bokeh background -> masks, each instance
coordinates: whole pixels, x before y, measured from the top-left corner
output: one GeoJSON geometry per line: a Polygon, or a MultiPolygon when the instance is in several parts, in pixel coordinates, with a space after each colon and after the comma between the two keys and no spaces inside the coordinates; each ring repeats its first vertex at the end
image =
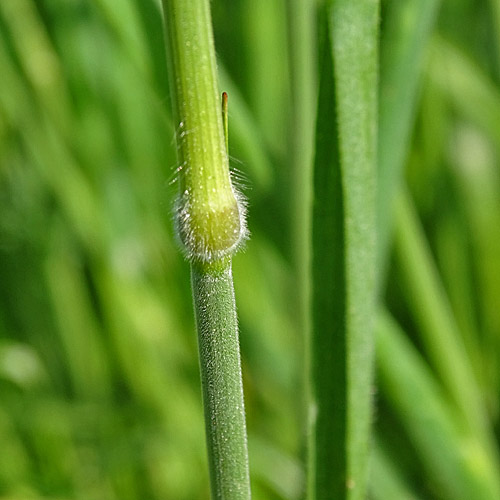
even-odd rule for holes
{"type": "MultiPolygon", "coordinates": [[[[0,0],[0,500],[188,500],[209,498],[201,396],[188,267],[178,250],[170,216],[176,189],[176,160],[160,6],[156,0],[0,0]]],[[[496,0],[458,0],[454,2],[386,0],[382,1],[382,72],[398,71],[416,93],[407,121],[412,134],[402,148],[403,183],[414,208],[415,233],[424,249],[424,258],[408,259],[406,230],[395,232],[401,243],[385,260],[380,299],[406,333],[384,342],[377,360],[374,460],[371,494],[374,498],[495,499],[481,488],[481,476],[498,457],[500,373],[500,2],[496,0]],[[438,365],[422,335],[433,304],[449,321],[440,327],[450,330],[474,376],[486,438],[464,430],[438,365]],[[404,35],[413,42],[409,67],[401,69],[394,32],[404,35]],[[418,293],[419,265],[428,265],[434,281],[418,293]],[[470,469],[480,484],[460,491],[460,482],[470,469]],[[481,446],[485,443],[493,460],[484,465],[481,446]]],[[[304,494],[307,409],[304,384],[307,362],[302,289],[305,270],[296,264],[307,252],[307,214],[301,211],[312,148],[316,69],[314,24],[296,27],[298,4],[283,0],[213,0],[212,9],[221,85],[229,94],[230,153],[234,177],[248,199],[251,238],[234,262],[254,498],[299,500],[304,494]]]]}

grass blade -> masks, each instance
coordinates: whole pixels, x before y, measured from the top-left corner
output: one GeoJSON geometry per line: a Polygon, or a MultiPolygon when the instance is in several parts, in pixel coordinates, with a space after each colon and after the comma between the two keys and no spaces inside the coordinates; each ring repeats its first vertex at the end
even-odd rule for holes
{"type": "Polygon", "coordinates": [[[384,280],[384,271],[391,231],[393,202],[401,178],[415,113],[421,72],[427,45],[436,17],[440,0],[405,0],[387,2],[381,41],[380,68],[380,88],[379,119],[377,207],[377,234],[379,257],[379,279],[384,280]]]}
{"type": "Polygon", "coordinates": [[[291,190],[290,200],[292,209],[290,215],[292,248],[294,253],[292,257],[298,282],[298,291],[297,318],[304,333],[309,330],[308,320],[309,284],[308,264],[310,260],[309,247],[310,217],[312,174],[311,163],[313,142],[315,93],[316,84],[314,71],[315,59],[313,1],[294,0],[288,3],[288,31],[290,62],[292,113],[289,135],[289,160],[291,171],[291,190]]]}
{"type": "Polygon", "coordinates": [[[463,117],[478,125],[491,139],[496,144],[500,144],[500,93],[495,83],[474,59],[470,58],[454,44],[442,37],[436,36],[433,40],[428,76],[430,80],[446,97],[463,117]],[[465,100],[464,96],[469,96],[465,100]]]}
{"type": "Polygon", "coordinates": [[[478,384],[441,282],[420,228],[409,197],[402,195],[398,200],[395,237],[395,251],[398,265],[401,270],[402,288],[407,297],[411,312],[419,328],[419,333],[425,349],[445,388],[456,405],[466,426],[481,444],[486,459],[484,466],[497,492],[496,496],[500,496],[500,481],[495,472],[498,468],[498,453],[478,384]]]}
{"type": "Polygon", "coordinates": [[[373,447],[371,471],[370,490],[374,500],[385,500],[389,499],[410,500],[419,500],[419,498],[406,484],[405,479],[400,470],[398,470],[394,463],[382,448],[381,443],[375,442],[373,447]]]}
{"type": "Polygon", "coordinates": [[[375,229],[375,156],[378,4],[370,1],[336,1],[324,11],[326,17],[323,29],[320,85],[316,137],[316,154],[314,166],[313,243],[313,292],[313,318],[311,342],[313,417],[310,448],[309,491],[311,499],[343,498],[356,499],[364,498],[368,473],[368,450],[371,410],[372,358],[372,323],[375,289],[374,271],[375,229]]]}
{"type": "Polygon", "coordinates": [[[385,313],[380,316],[377,326],[377,357],[382,390],[388,395],[421,458],[428,475],[441,489],[442,497],[455,500],[482,499],[498,498],[497,476],[489,467],[488,459],[473,433],[463,427],[460,413],[443,396],[443,390],[415,349],[411,345],[399,327],[389,315],[385,313]]]}

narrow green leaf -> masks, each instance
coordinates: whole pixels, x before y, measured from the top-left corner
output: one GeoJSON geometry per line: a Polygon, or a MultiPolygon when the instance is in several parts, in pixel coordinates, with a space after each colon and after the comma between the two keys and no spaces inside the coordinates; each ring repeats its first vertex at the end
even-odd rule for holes
{"type": "Polygon", "coordinates": [[[394,195],[397,191],[401,177],[415,116],[419,86],[427,45],[435,20],[440,0],[401,0],[386,2],[385,14],[381,41],[378,161],[377,212],[379,280],[383,282],[392,224],[392,212],[394,195]]]}
{"type": "Polygon", "coordinates": [[[282,154],[285,150],[286,128],[286,116],[278,111],[286,111],[288,94],[286,45],[286,31],[285,2],[279,2],[264,0],[246,0],[242,2],[243,6],[242,28],[245,36],[246,73],[249,84],[247,88],[249,103],[266,141],[267,148],[275,154],[282,154]]]}
{"type": "Polygon", "coordinates": [[[316,155],[314,165],[313,238],[312,263],[313,270],[311,358],[313,410],[310,450],[309,491],[310,499],[361,499],[365,497],[368,472],[368,456],[371,413],[372,357],[372,325],[375,291],[375,168],[378,5],[376,1],[335,1],[323,11],[324,18],[320,64],[321,71],[316,136],[316,155]]]}
{"type": "Polygon", "coordinates": [[[498,494],[492,498],[500,497],[500,479],[494,471],[498,470],[498,453],[481,393],[447,298],[409,197],[402,195],[398,200],[395,229],[395,253],[401,277],[401,288],[406,296],[408,305],[418,327],[418,333],[425,349],[448,394],[457,407],[465,425],[478,440],[485,458],[485,473],[495,487],[498,494]]]}
{"type": "MultiPolygon", "coordinates": [[[[469,303],[458,306],[461,314],[475,306],[479,325],[474,340],[481,355],[476,358],[478,371],[482,374],[485,394],[492,415],[498,416],[500,390],[500,317],[498,313],[498,297],[500,297],[500,240],[491,229],[500,227],[500,175],[492,144],[474,128],[464,125],[457,132],[454,150],[450,152],[456,167],[453,172],[455,174],[461,203],[464,210],[469,231],[464,232],[462,223],[455,231],[460,234],[462,247],[469,245],[472,255],[470,266],[474,272],[474,282],[467,287],[462,285],[459,291],[454,290],[454,294],[470,295],[469,303]]],[[[455,278],[458,270],[454,268],[449,271],[455,278]]],[[[456,247],[452,250],[457,253],[456,247]]]]}
{"type": "Polygon", "coordinates": [[[302,331],[307,332],[309,328],[308,306],[309,298],[309,281],[308,264],[310,260],[310,213],[312,189],[312,161],[316,88],[315,73],[316,53],[314,43],[314,3],[310,0],[293,0],[287,3],[291,91],[292,104],[289,137],[289,153],[288,160],[291,172],[291,183],[290,196],[291,208],[289,218],[291,226],[291,236],[293,253],[292,257],[298,286],[296,317],[300,324],[302,331]]]}
{"type": "Polygon", "coordinates": [[[431,373],[425,362],[409,342],[397,324],[387,313],[382,313],[377,324],[377,357],[381,387],[397,413],[420,457],[429,477],[441,491],[440,497],[452,500],[462,500],[478,499],[491,500],[499,496],[496,472],[491,467],[488,455],[475,435],[463,427],[461,415],[443,394],[443,390],[431,373]]]}

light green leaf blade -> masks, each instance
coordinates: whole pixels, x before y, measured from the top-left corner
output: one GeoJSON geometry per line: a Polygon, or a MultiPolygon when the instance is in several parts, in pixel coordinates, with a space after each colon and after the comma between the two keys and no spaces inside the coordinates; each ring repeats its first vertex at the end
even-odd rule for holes
{"type": "Polygon", "coordinates": [[[379,280],[383,280],[387,257],[392,223],[393,200],[401,178],[412,129],[415,118],[420,80],[428,42],[436,17],[440,0],[404,0],[387,2],[381,41],[380,66],[379,137],[378,144],[377,227],[379,270],[379,280]]]}

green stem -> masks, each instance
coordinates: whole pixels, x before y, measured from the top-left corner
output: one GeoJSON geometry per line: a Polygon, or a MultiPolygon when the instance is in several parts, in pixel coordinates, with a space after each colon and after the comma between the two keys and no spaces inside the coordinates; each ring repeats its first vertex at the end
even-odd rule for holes
{"type": "Polygon", "coordinates": [[[227,260],[210,266],[193,265],[191,269],[193,295],[195,308],[204,403],[206,415],[206,428],[213,498],[230,499],[250,499],[250,494],[245,419],[238,336],[238,332],[231,267],[231,262],[227,260]]]}
{"type": "Polygon", "coordinates": [[[232,186],[225,142],[217,80],[215,53],[208,0],[163,0],[166,30],[167,52],[170,60],[172,97],[175,117],[177,121],[176,133],[179,161],[179,179],[180,193],[177,205],[177,221],[179,235],[184,245],[185,253],[190,260],[211,261],[232,253],[246,234],[240,198],[232,186]]]}
{"type": "Polygon", "coordinates": [[[178,121],[177,136],[180,192],[176,210],[177,228],[187,257],[191,263],[192,286],[197,328],[212,497],[216,499],[233,500],[250,500],[250,488],[246,431],[236,309],[231,268],[231,256],[246,233],[244,213],[241,198],[233,187],[230,176],[227,149],[227,95],[223,93],[222,114],[221,112],[217,80],[215,54],[211,25],[209,0],[163,0],[171,81],[175,116],[178,121]]]}

